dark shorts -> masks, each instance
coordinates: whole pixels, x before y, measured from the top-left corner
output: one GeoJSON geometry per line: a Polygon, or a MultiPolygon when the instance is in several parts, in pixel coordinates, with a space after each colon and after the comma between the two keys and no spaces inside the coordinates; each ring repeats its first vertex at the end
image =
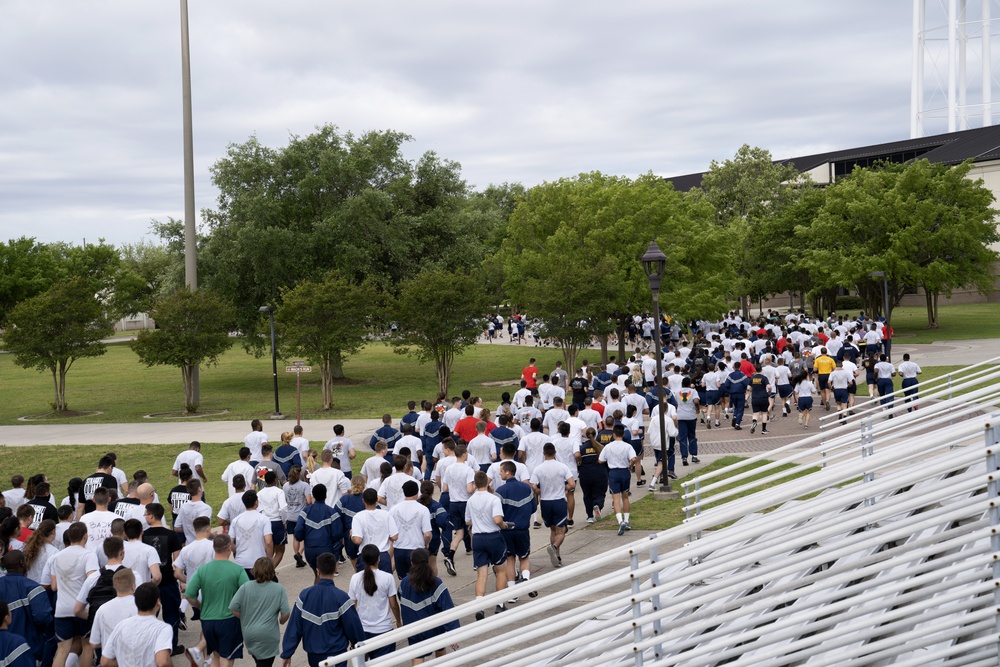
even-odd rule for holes
{"type": "Polygon", "coordinates": [[[627,493],[630,489],[631,473],[626,469],[615,468],[609,470],[609,490],[611,494],[627,493]]]}
{"type": "Polygon", "coordinates": [[[408,575],[410,568],[411,556],[414,550],[408,549],[395,548],[393,551],[393,559],[396,573],[398,574],[400,580],[408,575]]]}
{"type": "Polygon", "coordinates": [[[791,384],[786,384],[784,385],[777,385],[777,389],[779,397],[783,399],[791,396],[793,392],[793,388],[791,384]]]}
{"type": "MultiPolygon", "coordinates": [[[[392,567],[392,561],[388,552],[380,552],[380,555],[378,569],[379,569],[389,574],[393,574],[392,567]]],[[[360,556],[355,560],[356,572],[360,572],[364,570],[364,564],[360,556]]]]}
{"type": "Polygon", "coordinates": [[[530,530],[526,529],[518,529],[506,530],[502,532],[506,547],[508,557],[516,557],[520,559],[528,558],[530,551],[530,530]]]}
{"type": "Polygon", "coordinates": [[[272,540],[274,546],[285,545],[287,542],[287,535],[285,529],[285,525],[283,521],[278,520],[276,521],[271,521],[272,540]]]}
{"type": "MultiPolygon", "coordinates": [[[[286,540],[288,536],[294,536],[294,532],[297,521],[285,521],[284,524],[286,535],[286,540]]],[[[273,533],[273,527],[272,530],[273,533]]]]}
{"type": "Polygon", "coordinates": [[[56,617],[54,622],[56,639],[60,642],[70,640],[75,637],[89,637],[90,629],[87,620],[75,617],[56,617]]]}
{"type": "Polygon", "coordinates": [[[705,398],[705,405],[711,406],[719,404],[720,399],[720,394],[719,390],[707,390],[704,392],[705,398]]]}
{"type": "Polygon", "coordinates": [[[829,387],[828,380],[829,382],[829,374],[818,374],[818,388],[821,390],[828,389],[829,387]]]}
{"type": "Polygon", "coordinates": [[[472,539],[474,568],[485,567],[491,565],[498,566],[506,563],[507,557],[506,543],[500,532],[473,534],[472,539]]]}
{"type": "Polygon", "coordinates": [[[208,654],[218,652],[221,658],[231,660],[243,657],[243,639],[240,620],[235,617],[221,620],[201,620],[201,628],[206,641],[208,654]]]}
{"type": "Polygon", "coordinates": [[[804,397],[800,396],[798,400],[798,411],[804,411],[811,410],[813,406],[813,396],[804,397]]]}
{"type": "Polygon", "coordinates": [[[856,382],[853,381],[849,384],[848,389],[848,393],[851,394],[856,394],[857,390],[857,386],[856,382]]]}
{"type": "Polygon", "coordinates": [[[456,531],[465,527],[465,516],[467,501],[450,501],[448,507],[448,514],[452,530],[456,531]]]}
{"type": "Polygon", "coordinates": [[[751,403],[752,412],[767,412],[769,409],[769,401],[766,397],[765,399],[753,399],[751,403]]]}
{"type": "Polygon", "coordinates": [[[320,555],[324,553],[334,553],[334,549],[324,548],[306,547],[304,550],[304,557],[309,567],[315,571],[317,570],[317,560],[320,555]]]}
{"type": "Polygon", "coordinates": [[[546,527],[561,527],[565,526],[568,520],[568,507],[565,499],[560,499],[556,500],[541,500],[540,505],[541,515],[546,527]]]}
{"type": "Polygon", "coordinates": [[[833,391],[835,403],[847,404],[849,400],[849,392],[848,388],[838,389],[834,387],[833,391]]]}

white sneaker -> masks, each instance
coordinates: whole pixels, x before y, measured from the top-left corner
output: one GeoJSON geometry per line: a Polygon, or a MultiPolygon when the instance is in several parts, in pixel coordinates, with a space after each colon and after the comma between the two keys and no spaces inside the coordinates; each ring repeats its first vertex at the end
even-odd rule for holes
{"type": "MultiPolygon", "coordinates": [[[[189,660],[192,667],[201,667],[206,661],[201,651],[196,647],[191,647],[185,648],[185,653],[189,660]]],[[[210,659],[208,661],[210,664],[210,659]]]]}
{"type": "Polygon", "coordinates": [[[593,517],[588,517],[586,521],[589,524],[593,524],[595,521],[593,517]]]}

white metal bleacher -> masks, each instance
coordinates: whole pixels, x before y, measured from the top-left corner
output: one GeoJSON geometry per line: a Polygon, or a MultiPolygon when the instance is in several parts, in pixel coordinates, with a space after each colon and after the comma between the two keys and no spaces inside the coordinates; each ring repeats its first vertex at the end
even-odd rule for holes
{"type": "Polygon", "coordinates": [[[1000,420],[989,417],[1000,400],[1000,360],[990,360],[941,382],[923,384],[920,410],[908,413],[900,399],[891,412],[867,404],[848,420],[830,419],[820,434],[700,478],[685,494],[689,515],[685,524],[601,555],[534,578],[517,588],[522,600],[532,588],[542,593],[537,599],[412,647],[404,647],[405,637],[502,602],[509,593],[496,593],[423,622],[388,633],[329,661],[376,667],[405,664],[409,659],[458,642],[463,648],[429,663],[436,666],[649,665],[705,666],[732,665],[997,665],[1000,642],[1000,420]],[[399,640],[401,648],[386,658],[364,662],[364,651],[399,640]],[[602,573],[583,584],[566,585],[583,573],[602,573]]]}

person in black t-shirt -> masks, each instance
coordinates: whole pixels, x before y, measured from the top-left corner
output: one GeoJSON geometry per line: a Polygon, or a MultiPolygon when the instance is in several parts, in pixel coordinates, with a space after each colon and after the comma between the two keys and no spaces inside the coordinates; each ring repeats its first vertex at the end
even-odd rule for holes
{"type": "Polygon", "coordinates": [[[34,509],[35,515],[28,529],[35,530],[43,520],[52,520],[58,523],[58,517],[56,508],[53,503],[50,493],[50,486],[48,482],[41,482],[35,486],[34,496],[25,503],[34,509]]]}
{"type": "Polygon", "coordinates": [[[99,461],[97,471],[84,479],[84,486],[82,496],[82,502],[78,506],[77,519],[83,514],[91,512],[95,510],[95,506],[92,500],[95,491],[99,488],[104,487],[115,491],[117,496],[118,484],[117,479],[111,474],[114,464],[113,460],[109,457],[105,455],[99,461]]]}
{"type": "Polygon", "coordinates": [[[186,463],[182,463],[178,472],[179,484],[171,489],[167,496],[172,516],[171,526],[175,526],[177,522],[177,517],[181,507],[191,501],[190,493],[187,491],[186,484],[193,476],[193,471],[186,463]]]}
{"type": "Polygon", "coordinates": [[[160,561],[161,580],[159,586],[163,622],[171,626],[173,633],[172,642],[173,648],[172,655],[179,655],[184,652],[184,647],[178,644],[178,628],[180,617],[181,593],[173,571],[173,561],[178,555],[183,545],[181,534],[163,526],[164,508],[160,503],[151,503],[146,506],[145,518],[150,527],[143,532],[142,541],[156,550],[160,561]]]}
{"type": "Polygon", "coordinates": [[[569,383],[569,387],[572,392],[572,402],[582,411],[585,407],[584,403],[588,395],[589,384],[587,380],[583,375],[583,368],[577,370],[576,376],[569,383]]]}
{"type": "MultiPolygon", "coordinates": [[[[587,523],[593,523],[601,518],[609,482],[609,474],[606,464],[599,462],[598,458],[604,446],[599,442],[596,430],[588,427],[585,431],[583,440],[575,457],[577,461],[580,485],[583,492],[583,500],[587,515],[587,523]]],[[[608,432],[612,434],[613,440],[613,430],[608,432]]]]}

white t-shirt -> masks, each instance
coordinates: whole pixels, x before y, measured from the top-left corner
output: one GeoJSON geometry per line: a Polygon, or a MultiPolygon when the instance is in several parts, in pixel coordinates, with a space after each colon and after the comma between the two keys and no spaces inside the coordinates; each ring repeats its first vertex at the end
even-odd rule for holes
{"type": "MultiPolygon", "coordinates": [[[[100,568],[86,578],[76,597],[76,601],[87,605],[87,598],[100,577],[100,568]]],[[[115,572],[126,567],[122,564],[120,564],[111,568],[104,566],[108,570],[115,572]]]]}
{"type": "Polygon", "coordinates": [[[30,569],[26,572],[26,576],[30,579],[43,585],[50,585],[51,580],[51,576],[46,578],[44,574],[49,561],[61,551],[53,544],[45,543],[33,562],[30,569]]]}
{"type": "Polygon", "coordinates": [[[377,569],[373,571],[376,579],[377,590],[373,596],[369,596],[364,589],[364,571],[353,574],[349,585],[348,592],[350,599],[357,602],[356,608],[365,631],[374,634],[380,634],[392,630],[394,626],[388,599],[396,595],[396,588],[395,579],[392,575],[381,570],[377,569]]]}
{"type": "Polygon", "coordinates": [[[468,444],[468,450],[471,456],[478,461],[487,462],[493,461],[496,457],[496,446],[493,440],[484,433],[476,435],[468,444]]]}
{"type": "Polygon", "coordinates": [[[295,447],[303,458],[310,448],[309,440],[301,436],[296,436],[291,439],[290,446],[295,447]]]}
{"type": "Polygon", "coordinates": [[[394,470],[391,476],[385,479],[379,488],[379,496],[385,499],[386,508],[391,509],[397,505],[405,501],[405,495],[402,490],[402,486],[408,481],[414,480],[411,476],[402,471],[394,470]]]}
{"type": "Polygon", "coordinates": [[[449,498],[451,502],[466,502],[469,498],[469,493],[466,485],[474,480],[475,473],[469,466],[457,461],[455,463],[447,467],[442,476],[442,491],[446,485],[449,493],[449,498]]]}
{"type": "Polygon", "coordinates": [[[157,551],[151,546],[144,543],[140,539],[135,541],[125,541],[123,564],[132,570],[135,576],[136,587],[151,580],[151,566],[160,566],[160,560],[157,551]]]}
{"type": "Polygon", "coordinates": [[[15,488],[3,492],[6,506],[15,511],[25,502],[25,488],[15,488]]]}
{"type": "Polygon", "coordinates": [[[565,410],[561,408],[554,408],[547,411],[543,420],[543,428],[547,428],[550,435],[554,435],[558,433],[558,424],[563,421],[567,420],[569,417],[569,413],[565,410]]]}
{"type": "Polygon", "coordinates": [[[556,460],[564,464],[568,469],[573,477],[577,477],[577,467],[575,453],[579,451],[579,442],[574,441],[571,437],[556,436],[551,441],[556,450],[556,460]]]}
{"type": "Polygon", "coordinates": [[[272,534],[270,521],[258,510],[248,510],[231,521],[229,533],[235,544],[235,550],[234,561],[245,569],[252,568],[257,558],[266,557],[265,536],[272,534]]]}
{"type": "Polygon", "coordinates": [[[830,386],[835,389],[847,389],[853,379],[853,375],[848,371],[842,367],[836,369],[830,373],[829,378],[830,386]]]}
{"type": "Polygon", "coordinates": [[[525,464],[530,474],[544,459],[543,450],[544,445],[551,440],[544,433],[538,432],[533,432],[526,435],[520,442],[524,449],[525,453],[525,464]]]}
{"type": "Polygon", "coordinates": [[[815,392],[815,386],[811,380],[802,380],[796,385],[795,390],[796,394],[800,397],[812,397],[815,392]]]}
{"type": "Polygon", "coordinates": [[[214,559],[214,547],[213,540],[208,538],[200,540],[194,540],[183,547],[173,564],[184,573],[189,581],[191,577],[199,567],[214,559]]]}
{"type": "Polygon", "coordinates": [[[529,481],[540,489],[540,500],[558,500],[566,498],[565,483],[574,477],[566,465],[556,460],[545,460],[533,470],[529,481]]]}
{"type": "Polygon", "coordinates": [[[262,458],[261,447],[268,442],[268,435],[262,431],[253,431],[244,438],[244,446],[248,447],[251,451],[250,460],[259,462],[262,458]]]}
{"type": "Polygon", "coordinates": [[[117,660],[119,667],[148,667],[155,664],[155,656],[159,651],[172,649],[172,627],[153,616],[134,616],[120,622],[102,646],[102,655],[117,660]]]}
{"type": "Polygon", "coordinates": [[[217,515],[219,519],[231,522],[237,517],[246,511],[243,499],[244,492],[231,496],[224,502],[217,515]]]}
{"type": "Polygon", "coordinates": [[[185,540],[190,543],[196,539],[196,533],[193,526],[194,519],[198,517],[212,517],[212,508],[202,501],[190,501],[182,506],[178,513],[176,524],[181,526],[185,536],[185,540]]]}
{"type": "Polygon", "coordinates": [[[98,559],[94,551],[78,545],[68,546],[52,559],[52,575],[56,580],[57,598],[55,612],[55,618],[73,617],[76,598],[88,575],[99,569],[98,559]]]}
{"type": "Polygon", "coordinates": [[[380,552],[388,552],[390,539],[398,534],[398,529],[390,512],[378,509],[366,510],[356,513],[353,519],[351,533],[352,537],[362,537],[362,542],[358,547],[359,551],[368,544],[372,544],[378,548],[380,552]]]}
{"type": "Polygon", "coordinates": [[[398,529],[398,537],[393,547],[400,549],[410,549],[425,548],[426,544],[424,535],[431,532],[431,516],[428,508],[416,500],[405,500],[392,507],[389,511],[398,529]]]}
{"type": "Polygon", "coordinates": [[[503,516],[503,506],[500,498],[494,494],[484,490],[477,490],[470,498],[466,507],[465,519],[467,524],[471,522],[472,534],[499,533],[500,528],[494,521],[495,516],[503,516]]]}
{"type": "Polygon", "coordinates": [[[621,440],[614,440],[603,447],[598,459],[599,461],[607,463],[609,469],[623,469],[627,470],[630,466],[632,458],[636,456],[635,451],[631,445],[621,440]]]}
{"type": "Polygon", "coordinates": [[[182,463],[187,463],[191,470],[197,475],[196,470],[196,466],[203,466],[203,455],[197,451],[189,449],[179,454],[176,458],[171,471],[179,471],[182,463]]]}
{"type": "Polygon", "coordinates": [[[109,638],[115,628],[124,620],[137,616],[137,612],[133,595],[117,597],[104,603],[95,614],[90,636],[90,642],[96,646],[100,646],[106,638],[109,638]]]}
{"type": "Polygon", "coordinates": [[[93,551],[95,554],[103,550],[103,544],[105,539],[111,536],[111,522],[119,517],[115,513],[105,510],[96,510],[82,516],[81,520],[87,527],[87,548],[93,551]]]}
{"type": "Polygon", "coordinates": [[[591,408],[587,408],[578,413],[581,420],[585,423],[586,427],[593,428],[598,431],[598,425],[601,420],[601,414],[591,408]]]}
{"type": "MultiPolygon", "coordinates": [[[[368,488],[377,488],[377,484],[380,479],[380,468],[382,463],[386,462],[386,458],[374,455],[364,461],[360,474],[365,475],[367,479],[368,488]]],[[[313,473],[313,478],[319,470],[313,473]]]]}
{"type": "Polygon", "coordinates": [[[225,470],[221,477],[222,481],[226,482],[228,486],[228,491],[230,496],[234,495],[236,492],[232,482],[233,477],[238,474],[242,474],[249,488],[255,481],[254,468],[246,461],[239,460],[229,464],[225,470]]]}
{"type": "Polygon", "coordinates": [[[259,505],[259,510],[266,516],[269,521],[282,521],[284,516],[284,510],[287,506],[284,490],[280,487],[274,486],[272,487],[266,487],[257,492],[259,505]]]}
{"type": "Polygon", "coordinates": [[[354,443],[348,438],[344,437],[336,437],[326,442],[324,446],[324,451],[328,450],[333,452],[334,457],[338,458],[340,462],[340,470],[343,472],[351,469],[351,462],[350,453],[355,451],[354,443]]]}
{"type": "Polygon", "coordinates": [[[316,485],[321,484],[325,485],[327,489],[327,497],[326,504],[332,507],[341,496],[347,493],[350,489],[350,482],[346,477],[342,471],[332,467],[322,467],[316,469],[312,474],[310,478],[310,486],[314,489],[316,485]]]}
{"type": "MultiPolygon", "coordinates": [[[[505,480],[500,477],[500,467],[504,460],[500,460],[493,463],[487,471],[487,476],[489,477],[492,488],[496,490],[505,484],[505,480]]],[[[520,462],[510,460],[516,467],[514,478],[525,482],[531,477],[526,465],[520,462]]]]}

